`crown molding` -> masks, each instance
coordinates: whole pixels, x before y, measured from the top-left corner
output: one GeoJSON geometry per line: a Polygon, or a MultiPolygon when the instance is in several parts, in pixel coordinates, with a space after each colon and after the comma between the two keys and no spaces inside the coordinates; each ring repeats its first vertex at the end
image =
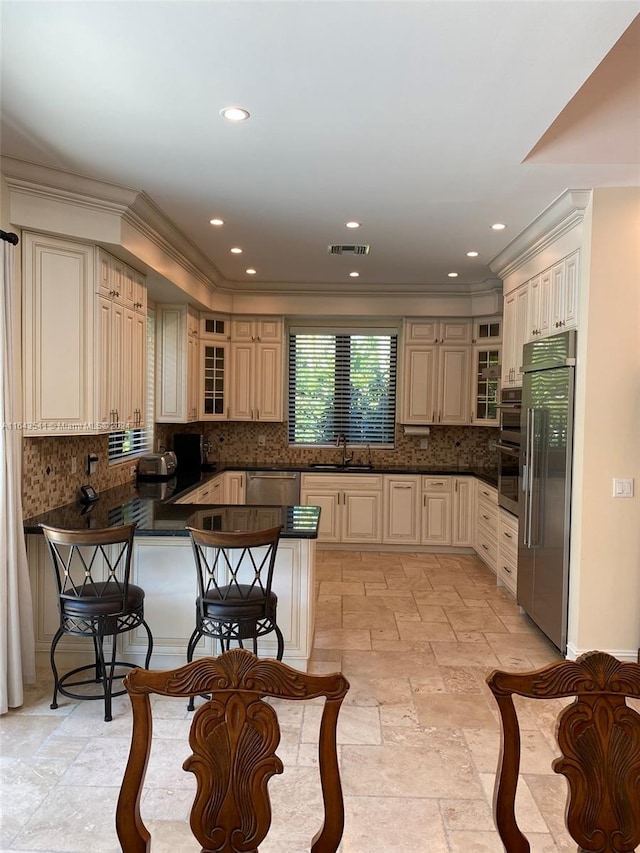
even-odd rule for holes
{"type": "Polygon", "coordinates": [[[264,295],[268,294],[281,295],[291,294],[302,295],[342,296],[346,297],[376,295],[398,297],[414,296],[455,297],[467,298],[494,293],[502,293],[502,280],[498,278],[489,278],[484,281],[470,284],[433,283],[405,284],[363,283],[359,285],[348,282],[343,283],[303,282],[276,282],[231,280],[226,283],[233,293],[245,295],[264,295]]]}
{"type": "Polygon", "coordinates": [[[220,286],[224,288],[226,283],[220,272],[170,218],[166,216],[145,192],[13,158],[1,157],[0,167],[9,189],[33,196],[118,215],[122,220],[148,240],[192,276],[204,284],[212,291],[220,286]]]}
{"type": "Polygon", "coordinates": [[[514,272],[566,233],[582,223],[586,209],[590,202],[592,194],[591,190],[567,190],[553,202],[523,231],[489,263],[489,268],[503,279],[514,272]]]}

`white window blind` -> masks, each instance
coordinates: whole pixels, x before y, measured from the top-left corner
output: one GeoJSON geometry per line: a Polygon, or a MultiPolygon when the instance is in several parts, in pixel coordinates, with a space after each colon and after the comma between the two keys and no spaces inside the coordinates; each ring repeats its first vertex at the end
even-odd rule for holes
{"type": "Polygon", "coordinates": [[[393,444],[395,436],[395,415],[397,352],[397,334],[383,334],[334,331],[291,330],[289,337],[289,442],[300,444],[331,444],[343,433],[350,444],[393,444]]]}
{"type": "Polygon", "coordinates": [[[146,322],[146,368],[147,374],[146,393],[145,426],[138,428],[109,433],[108,458],[109,463],[117,462],[153,450],[154,426],[154,370],[155,348],[155,315],[152,309],[149,309],[146,322]]]}

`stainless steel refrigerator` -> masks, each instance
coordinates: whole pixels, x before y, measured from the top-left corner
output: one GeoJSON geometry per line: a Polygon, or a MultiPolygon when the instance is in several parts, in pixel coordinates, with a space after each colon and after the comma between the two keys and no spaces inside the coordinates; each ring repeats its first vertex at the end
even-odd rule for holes
{"type": "Polygon", "coordinates": [[[524,345],[521,429],[518,569],[517,598],[519,604],[562,653],[566,652],[567,634],[572,453],[576,332],[569,331],[524,345]]]}

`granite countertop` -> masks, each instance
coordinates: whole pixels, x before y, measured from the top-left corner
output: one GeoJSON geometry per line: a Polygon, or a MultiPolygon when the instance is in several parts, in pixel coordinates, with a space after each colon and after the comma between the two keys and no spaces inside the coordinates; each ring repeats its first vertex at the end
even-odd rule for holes
{"type": "Polygon", "coordinates": [[[320,508],[304,506],[261,507],[250,505],[211,505],[174,503],[177,498],[226,470],[258,470],[299,471],[305,473],[372,474],[412,474],[432,476],[473,476],[493,486],[497,486],[497,471],[480,468],[443,468],[413,465],[360,469],[339,469],[316,466],[261,465],[257,466],[222,466],[214,470],[180,473],[169,482],[147,482],[131,483],[104,491],[93,504],[85,505],[75,502],[51,510],[24,520],[24,533],[40,533],[39,523],[67,529],[98,529],[136,522],[136,535],[159,536],[187,536],[186,526],[190,526],[221,530],[252,530],[279,524],[283,527],[282,538],[317,538],[320,508]]]}
{"type": "Polygon", "coordinates": [[[165,498],[166,483],[144,483],[142,490],[132,483],[103,491],[96,502],[85,506],[76,501],[24,520],[24,531],[28,534],[41,533],[40,523],[66,529],[101,529],[136,522],[136,536],[187,536],[187,526],[224,531],[250,531],[282,524],[282,538],[316,539],[321,508],[313,506],[269,506],[178,504],[165,498]]]}

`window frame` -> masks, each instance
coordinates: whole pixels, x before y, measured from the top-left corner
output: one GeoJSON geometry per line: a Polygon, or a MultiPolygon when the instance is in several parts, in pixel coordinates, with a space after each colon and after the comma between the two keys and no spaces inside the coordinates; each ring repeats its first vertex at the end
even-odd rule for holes
{"type": "MultiPolygon", "coordinates": [[[[376,326],[369,319],[366,324],[359,325],[351,320],[344,323],[331,321],[325,322],[310,319],[309,321],[292,321],[287,330],[287,383],[288,387],[287,400],[287,431],[288,447],[329,447],[334,445],[338,435],[346,434],[348,446],[370,446],[379,449],[393,449],[396,444],[398,392],[400,373],[399,362],[401,335],[400,327],[392,324],[385,320],[384,325],[376,326]],[[359,440],[352,434],[353,424],[350,411],[346,412],[347,422],[336,428],[336,436],[322,441],[295,441],[296,426],[292,408],[295,404],[295,379],[291,374],[293,351],[293,337],[297,335],[323,335],[341,337],[379,336],[390,339],[390,367],[393,372],[391,383],[392,388],[387,417],[383,417],[380,423],[382,428],[388,429],[387,440],[376,441],[374,435],[359,440]]],[[[342,401],[348,398],[349,381],[342,389],[342,401]]],[[[342,365],[341,375],[348,380],[348,373],[342,365]]],[[[334,400],[336,399],[334,385],[334,400]]]]}

